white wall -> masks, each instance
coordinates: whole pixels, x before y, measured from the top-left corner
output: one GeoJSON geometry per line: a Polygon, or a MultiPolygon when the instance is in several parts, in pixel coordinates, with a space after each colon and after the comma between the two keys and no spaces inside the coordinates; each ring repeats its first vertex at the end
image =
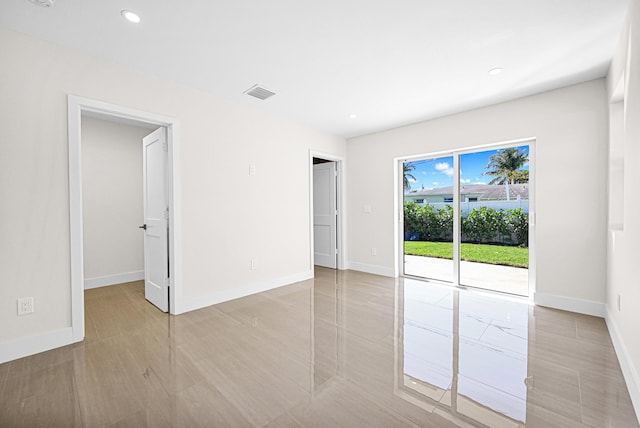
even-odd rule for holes
{"type": "Polygon", "coordinates": [[[137,227],[143,223],[142,138],[152,131],[148,129],[91,118],[83,116],[81,125],[82,155],[84,265],[85,286],[107,285],[119,282],[118,278],[127,277],[122,274],[143,273],[143,232],[137,227]]]}
{"type": "Polygon", "coordinates": [[[0,290],[0,357],[26,340],[33,342],[48,334],[57,340],[56,333],[71,326],[67,111],[67,95],[72,94],[177,118],[180,122],[180,153],[183,263],[182,310],[201,306],[294,279],[311,275],[309,213],[309,149],[346,157],[345,139],[315,131],[268,114],[229,103],[214,97],[13,32],[0,29],[0,119],[3,131],[0,161],[0,270],[3,274],[0,290]],[[18,317],[15,299],[27,296],[35,297],[35,314],[18,317]],[[257,174],[249,177],[249,162],[256,165],[257,174]],[[250,258],[256,259],[256,270],[250,270],[250,258]]]}
{"type": "Polygon", "coordinates": [[[394,158],[449,150],[532,137],[536,137],[536,195],[537,223],[536,232],[537,282],[536,299],[551,305],[604,313],[606,253],[607,105],[604,79],[589,82],[501,104],[354,139],[348,140],[349,175],[349,255],[350,265],[367,270],[392,273],[394,266],[394,158]],[[577,195],[589,195],[580,200],[579,209],[567,194],[575,190],[577,195]],[[371,205],[371,213],[364,213],[364,205],[371,205]],[[377,256],[371,256],[371,247],[377,247],[377,256]]]}
{"type": "Polygon", "coordinates": [[[623,82],[624,105],[611,105],[611,172],[613,188],[610,192],[611,225],[608,232],[607,321],[634,405],[637,415],[640,415],[640,335],[637,330],[640,323],[640,284],[638,278],[640,231],[640,201],[637,191],[640,179],[640,1],[632,0],[627,23],[607,78],[608,95],[613,95],[617,84],[623,82]],[[618,309],[618,296],[620,296],[620,309],[618,309]],[[617,177],[622,167],[622,177],[617,177]]]}

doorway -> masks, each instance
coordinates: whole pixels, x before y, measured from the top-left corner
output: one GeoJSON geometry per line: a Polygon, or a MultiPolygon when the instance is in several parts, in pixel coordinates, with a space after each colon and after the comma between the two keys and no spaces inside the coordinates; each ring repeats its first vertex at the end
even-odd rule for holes
{"type": "Polygon", "coordinates": [[[341,270],[345,269],[346,263],[345,216],[344,206],[346,205],[344,187],[343,171],[345,160],[339,156],[323,153],[310,151],[309,165],[310,169],[310,267],[318,266],[341,270]]]}
{"type": "Polygon", "coordinates": [[[314,236],[314,265],[333,269],[337,269],[337,258],[338,254],[337,241],[337,175],[336,162],[318,158],[313,158],[313,216],[314,220],[313,224],[314,236]]]}
{"type": "Polygon", "coordinates": [[[144,280],[144,250],[143,233],[138,227],[143,221],[143,154],[141,146],[142,139],[156,128],[153,126],[135,126],[114,122],[105,118],[96,118],[89,115],[81,115],[83,216],[83,250],[85,289],[89,289],[137,281],[144,280]]]}
{"type": "Polygon", "coordinates": [[[414,277],[528,297],[533,294],[533,253],[532,249],[534,208],[533,176],[534,140],[522,140],[515,142],[404,159],[399,162],[403,187],[400,200],[402,229],[400,260],[404,275],[414,277]]]}
{"type": "Polygon", "coordinates": [[[180,216],[178,191],[179,187],[177,170],[178,148],[178,121],[173,118],[154,114],[125,107],[70,95],[68,101],[70,212],[70,232],[71,248],[72,332],[74,341],[81,341],[84,337],[84,284],[83,217],[81,135],[82,118],[88,116],[132,125],[163,129],[166,134],[166,140],[162,145],[167,152],[165,170],[162,174],[166,179],[166,221],[167,227],[165,233],[168,242],[166,259],[168,264],[167,270],[171,274],[166,282],[168,304],[166,309],[173,314],[180,313],[181,280],[180,237],[180,216]]]}

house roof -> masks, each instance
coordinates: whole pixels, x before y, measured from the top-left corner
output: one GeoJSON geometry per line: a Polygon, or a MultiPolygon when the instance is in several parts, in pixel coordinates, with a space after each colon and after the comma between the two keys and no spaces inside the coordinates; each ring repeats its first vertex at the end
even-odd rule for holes
{"type": "Polygon", "coordinates": [[[37,37],[87,55],[124,66],[293,121],[320,130],[348,138],[461,112],[599,78],[605,76],[621,34],[629,0],[548,0],[522,1],[477,0],[392,2],[387,0],[330,0],[303,2],[276,0],[213,1],[199,0],[163,1],[55,1],[52,7],[39,7],[26,0],[0,1],[0,27],[37,37]],[[277,94],[263,101],[245,94],[255,83],[277,94]],[[120,12],[126,3],[142,18],[138,25],[125,21],[120,12]],[[489,75],[489,69],[504,68],[501,75],[489,75]]]}
{"type": "MultiPolygon", "coordinates": [[[[502,185],[473,184],[471,185],[465,185],[461,186],[460,192],[462,196],[471,195],[480,199],[490,200],[497,199],[506,199],[506,186],[502,185]]],[[[409,197],[430,196],[451,196],[453,193],[453,186],[446,186],[448,187],[415,191],[411,191],[404,195],[409,197]]],[[[529,184],[513,184],[509,186],[510,198],[516,198],[519,196],[523,199],[529,199],[529,184]]]]}

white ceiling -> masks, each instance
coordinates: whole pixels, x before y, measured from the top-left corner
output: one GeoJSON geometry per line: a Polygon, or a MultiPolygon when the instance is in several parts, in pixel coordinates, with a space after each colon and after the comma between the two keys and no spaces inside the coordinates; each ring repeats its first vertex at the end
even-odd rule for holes
{"type": "Polygon", "coordinates": [[[618,41],[629,0],[375,0],[179,0],[57,0],[52,8],[37,7],[25,0],[1,0],[0,5],[0,26],[26,33],[109,61],[122,64],[334,134],[352,137],[491,104],[604,76],[618,41]],[[242,93],[256,82],[277,94],[264,102],[242,93]],[[125,8],[139,13],[143,21],[136,25],[125,21],[119,13],[125,8]],[[502,66],[503,74],[490,76],[487,70],[502,66]],[[357,114],[357,119],[348,119],[351,113],[357,114]]]}

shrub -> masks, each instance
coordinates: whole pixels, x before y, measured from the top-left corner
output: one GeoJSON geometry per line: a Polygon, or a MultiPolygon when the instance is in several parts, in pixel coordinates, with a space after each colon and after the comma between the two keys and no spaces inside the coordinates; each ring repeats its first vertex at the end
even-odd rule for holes
{"type": "Polygon", "coordinates": [[[502,220],[500,213],[494,209],[490,209],[486,207],[480,208],[474,208],[467,216],[462,218],[462,233],[466,238],[465,242],[470,242],[479,243],[500,240],[505,233],[502,220]]]}
{"type": "Polygon", "coordinates": [[[416,232],[420,234],[420,239],[424,241],[449,241],[452,239],[453,217],[453,208],[449,205],[442,209],[436,210],[429,204],[422,206],[413,202],[407,202],[404,206],[404,222],[405,232],[416,232]]]}
{"type": "Polygon", "coordinates": [[[416,232],[420,233],[420,230],[422,227],[420,220],[420,214],[421,206],[412,202],[408,202],[404,204],[404,224],[405,232],[416,232]]]}
{"type": "MultiPolygon", "coordinates": [[[[461,217],[462,242],[485,243],[496,243],[514,245],[528,246],[528,215],[524,213],[522,209],[496,210],[492,208],[482,207],[475,208],[465,217],[461,217]]],[[[452,241],[454,213],[452,205],[447,205],[441,209],[435,209],[429,204],[422,206],[413,202],[406,202],[404,206],[404,218],[405,232],[416,232],[420,234],[420,241],[452,241]]]]}
{"type": "Polygon", "coordinates": [[[436,218],[438,240],[448,242],[453,240],[453,227],[454,215],[453,206],[447,204],[444,208],[438,210],[436,218]]]}
{"type": "Polygon", "coordinates": [[[505,211],[505,222],[509,230],[509,234],[514,236],[518,245],[528,247],[529,228],[528,227],[528,215],[522,211],[519,207],[518,209],[512,209],[505,211]]]}

